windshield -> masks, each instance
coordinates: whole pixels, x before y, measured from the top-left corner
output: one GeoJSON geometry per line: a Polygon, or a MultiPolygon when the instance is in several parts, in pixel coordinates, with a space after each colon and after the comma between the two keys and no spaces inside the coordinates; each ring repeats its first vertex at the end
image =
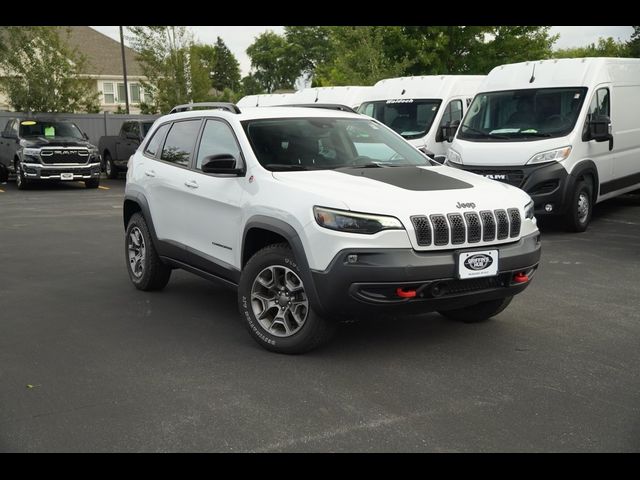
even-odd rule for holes
{"type": "Polygon", "coordinates": [[[564,136],[572,131],[582,106],[587,89],[583,87],[574,87],[570,88],[552,88],[503,91],[477,94],[473,101],[457,135],[457,138],[474,141],[521,141],[564,136]]]}
{"type": "Polygon", "coordinates": [[[25,120],[20,123],[20,137],[36,137],[40,136],[49,137],[70,137],[84,140],[82,133],[75,124],[68,122],[49,122],[43,121],[25,120]]]}
{"type": "Polygon", "coordinates": [[[422,165],[431,165],[430,160],[415,148],[373,120],[363,119],[319,118],[291,118],[248,120],[242,123],[258,161],[269,170],[298,170],[374,167],[384,167],[422,165]]]}
{"type": "Polygon", "coordinates": [[[433,100],[404,99],[400,100],[392,100],[368,102],[363,103],[358,109],[358,113],[365,114],[378,120],[386,125],[407,139],[413,139],[423,137],[429,130],[437,113],[441,100],[433,100]]]}

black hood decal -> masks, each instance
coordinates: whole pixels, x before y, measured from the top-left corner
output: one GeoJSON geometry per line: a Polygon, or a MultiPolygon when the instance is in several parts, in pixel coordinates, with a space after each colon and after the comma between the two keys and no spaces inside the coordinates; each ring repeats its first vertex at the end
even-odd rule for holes
{"type": "Polygon", "coordinates": [[[389,184],[404,189],[415,191],[431,191],[473,188],[472,184],[438,173],[432,170],[428,170],[413,166],[407,167],[358,168],[340,168],[333,171],[356,176],[363,177],[389,184]]]}

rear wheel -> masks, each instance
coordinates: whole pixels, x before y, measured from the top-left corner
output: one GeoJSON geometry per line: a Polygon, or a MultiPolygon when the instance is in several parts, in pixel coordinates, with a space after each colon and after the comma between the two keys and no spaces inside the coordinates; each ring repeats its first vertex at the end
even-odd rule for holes
{"type": "Polygon", "coordinates": [[[259,251],[249,260],[242,273],[238,293],[238,301],[242,319],[253,339],[264,348],[271,351],[290,354],[304,353],[317,347],[328,340],[334,332],[335,324],[315,313],[306,292],[302,274],[288,244],[275,244],[266,247],[259,251]]]}
{"type": "Polygon", "coordinates": [[[458,309],[443,311],[439,311],[440,314],[448,318],[466,323],[475,323],[484,321],[502,312],[511,302],[514,297],[510,296],[502,299],[488,301],[465,307],[458,309]]]}
{"type": "Polygon", "coordinates": [[[116,179],[118,176],[118,168],[114,165],[113,161],[109,152],[105,152],[103,157],[104,159],[104,167],[106,176],[110,179],[116,179]]]}
{"type": "Polygon", "coordinates": [[[584,232],[587,228],[591,218],[593,209],[593,188],[591,182],[583,180],[579,180],[576,184],[572,195],[569,200],[569,207],[565,217],[567,229],[573,232],[584,232]]]}
{"type": "Polygon", "coordinates": [[[146,291],[163,289],[167,284],[170,278],[171,272],[171,268],[164,264],[159,257],[156,251],[147,225],[142,214],[136,213],[131,217],[126,231],[125,240],[125,253],[127,261],[127,269],[131,280],[136,288],[146,291]]]}

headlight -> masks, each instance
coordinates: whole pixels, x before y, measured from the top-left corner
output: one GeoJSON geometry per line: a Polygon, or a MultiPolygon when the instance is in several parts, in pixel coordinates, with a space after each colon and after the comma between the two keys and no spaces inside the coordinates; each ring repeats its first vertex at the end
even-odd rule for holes
{"type": "Polygon", "coordinates": [[[531,201],[526,205],[525,204],[524,210],[525,218],[528,219],[533,219],[534,217],[534,203],[535,202],[531,201]]]}
{"type": "Polygon", "coordinates": [[[567,146],[561,148],[544,152],[539,153],[533,156],[526,164],[537,164],[546,163],[554,161],[561,161],[567,158],[572,150],[572,146],[567,146]]]}
{"type": "Polygon", "coordinates": [[[40,149],[36,148],[24,148],[23,151],[23,155],[28,156],[39,156],[40,152],[40,149]]]}
{"type": "Polygon", "coordinates": [[[348,211],[336,210],[319,207],[314,207],[314,217],[319,226],[333,230],[351,233],[368,234],[374,234],[383,230],[396,229],[404,229],[402,223],[395,217],[356,213],[348,211]]]}
{"type": "Polygon", "coordinates": [[[447,153],[447,161],[457,164],[462,164],[462,159],[460,154],[454,150],[453,149],[449,149],[447,153]]]}

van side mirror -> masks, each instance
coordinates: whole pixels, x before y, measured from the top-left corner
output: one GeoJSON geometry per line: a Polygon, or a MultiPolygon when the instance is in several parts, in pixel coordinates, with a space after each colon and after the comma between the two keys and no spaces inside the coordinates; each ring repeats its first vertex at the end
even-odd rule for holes
{"type": "Polygon", "coordinates": [[[457,120],[453,122],[447,122],[445,125],[441,126],[441,131],[436,140],[440,142],[445,141],[451,143],[455,135],[460,124],[460,120],[457,120]]]}
{"type": "Polygon", "coordinates": [[[598,142],[609,141],[609,150],[612,150],[613,146],[613,139],[611,121],[609,117],[605,115],[592,115],[589,121],[589,138],[598,142]]]}
{"type": "Polygon", "coordinates": [[[444,165],[445,162],[447,157],[444,155],[438,155],[434,156],[433,160],[439,164],[444,165]]]}
{"type": "Polygon", "coordinates": [[[201,169],[203,173],[220,174],[233,174],[237,175],[242,173],[242,169],[237,168],[237,160],[230,154],[220,154],[216,155],[211,155],[204,158],[202,164],[201,169]]]}

